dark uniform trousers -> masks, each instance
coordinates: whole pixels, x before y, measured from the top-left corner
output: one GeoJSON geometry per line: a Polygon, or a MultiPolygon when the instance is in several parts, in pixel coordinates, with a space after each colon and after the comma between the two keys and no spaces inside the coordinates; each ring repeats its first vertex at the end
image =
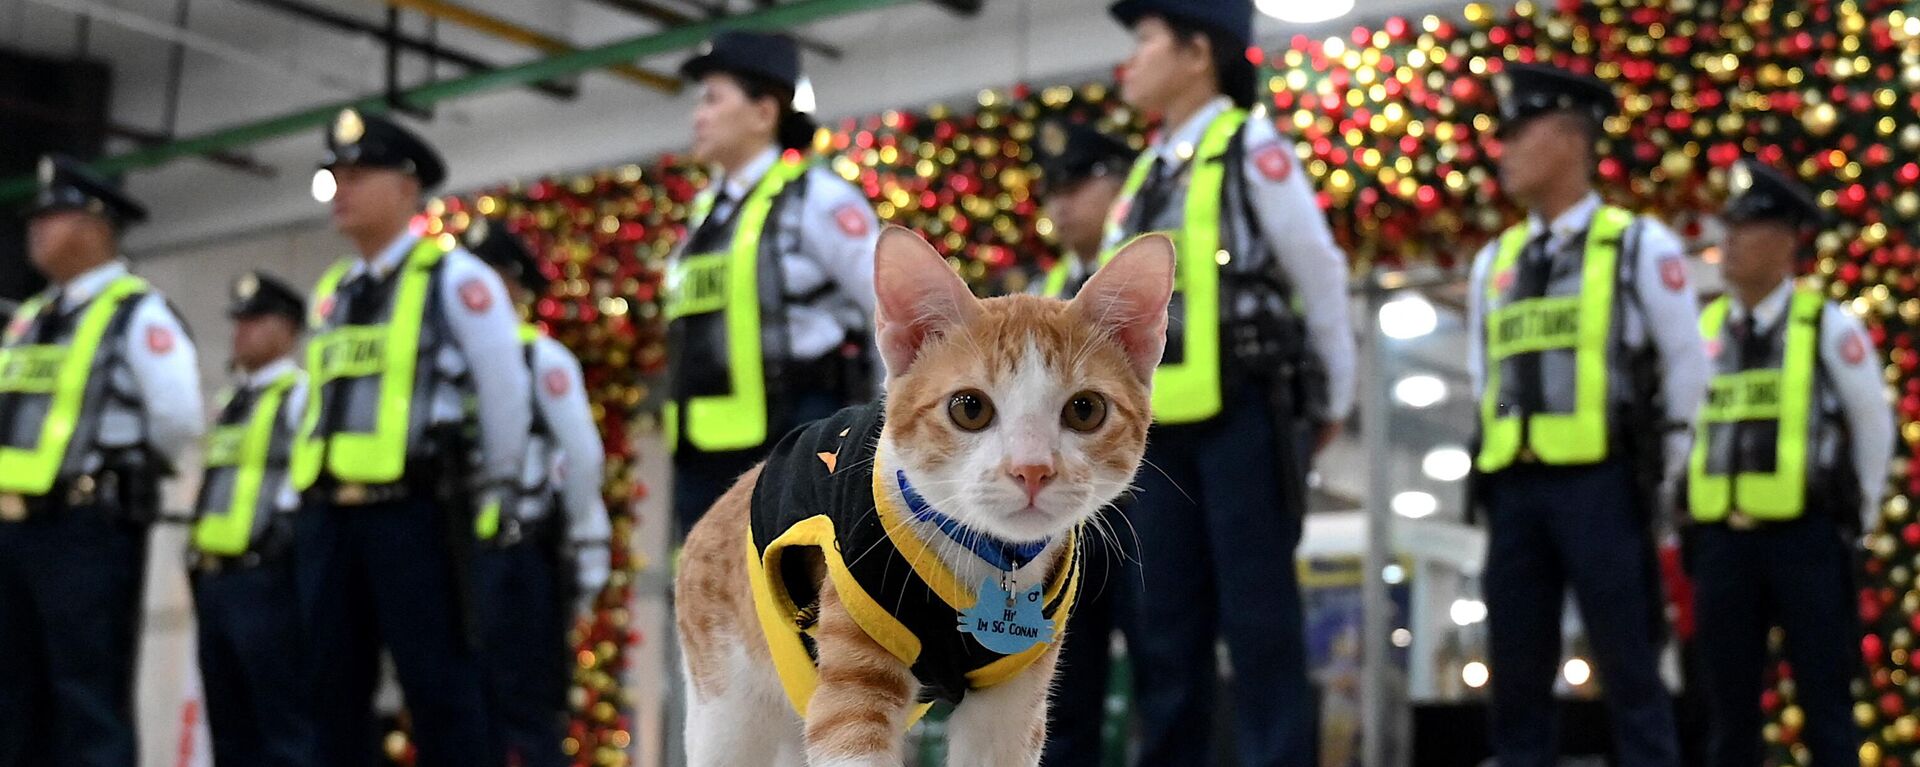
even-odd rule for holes
{"type": "Polygon", "coordinates": [[[284,554],[252,567],[236,567],[214,572],[196,572],[191,575],[198,630],[198,654],[216,767],[302,767],[312,764],[313,729],[307,692],[293,560],[284,554]]]}
{"type": "Polygon", "coordinates": [[[1758,765],[1762,760],[1760,701],[1768,659],[1767,634],[1774,624],[1784,628],[1786,654],[1805,721],[1803,740],[1816,766],[1855,764],[1861,736],[1852,721],[1850,683],[1859,666],[1858,639],[1861,634],[1852,591],[1850,547],[1830,517],[1810,516],[1749,531],[1733,531],[1723,524],[1699,526],[1689,540],[1700,652],[1713,724],[1710,740],[1711,765],[1758,765]]]}
{"type": "MultiPolygon", "coordinates": [[[[1078,539],[1084,560],[1081,591],[1069,619],[1065,641],[1059,654],[1048,710],[1047,740],[1041,762],[1048,767],[1097,767],[1109,763],[1103,752],[1107,694],[1111,675],[1111,635],[1118,627],[1117,615],[1129,602],[1123,594],[1136,576],[1112,541],[1090,527],[1078,539]]],[[[1125,523],[1116,518],[1098,524],[1113,531],[1127,552],[1135,549],[1125,523]]],[[[1101,513],[1118,516],[1118,511],[1107,509],[1101,513]]]]}
{"type": "Polygon", "coordinates": [[[95,504],[54,510],[19,522],[0,522],[0,767],[135,767],[137,756],[133,693],[148,528],[123,521],[118,512],[95,504]]]}
{"type": "MultiPolygon", "coordinates": [[[[564,767],[571,763],[561,751],[565,732],[568,690],[572,665],[567,639],[572,606],[564,596],[558,549],[550,534],[540,534],[480,555],[481,593],[487,594],[486,656],[495,720],[510,763],[524,767],[564,767]]],[[[552,525],[552,517],[539,524],[552,525]]]]}
{"type": "Polygon", "coordinates": [[[1623,767],[1677,767],[1679,760],[1673,705],[1657,673],[1660,608],[1648,525],[1635,510],[1635,482],[1628,462],[1617,459],[1586,467],[1515,466],[1485,477],[1490,539],[1482,581],[1488,616],[1493,705],[1492,726],[1495,753],[1501,767],[1538,767],[1558,763],[1554,684],[1561,668],[1563,596],[1569,584],[1576,596],[1611,723],[1617,761],[1623,767]]]}
{"type": "Polygon", "coordinates": [[[456,600],[453,558],[448,548],[445,512],[432,501],[416,493],[395,501],[351,507],[311,502],[301,511],[296,538],[298,582],[305,634],[310,642],[316,721],[316,764],[328,767],[365,767],[375,763],[378,735],[371,707],[379,672],[379,652],[383,646],[390,652],[413,726],[420,767],[487,767],[504,761],[490,731],[482,657],[471,647],[456,600]]]}
{"type": "Polygon", "coordinates": [[[846,404],[839,393],[814,390],[796,390],[778,393],[770,392],[770,396],[785,396],[790,408],[789,414],[769,426],[766,442],[762,446],[747,450],[720,452],[702,452],[682,444],[673,457],[673,511],[679,537],[675,540],[683,540],[702,515],[745,473],[759,463],[786,432],[811,422],[832,416],[846,404]]]}
{"type": "Polygon", "coordinates": [[[1238,763],[1250,767],[1316,765],[1301,599],[1293,555],[1302,533],[1304,497],[1291,497],[1299,483],[1283,481],[1276,421],[1265,392],[1253,385],[1228,386],[1221,415],[1199,424],[1152,427],[1146,459],[1136,478],[1141,490],[1126,514],[1140,543],[1140,569],[1128,637],[1142,731],[1138,765],[1214,765],[1210,754],[1216,680],[1215,639],[1222,636],[1230,654],[1238,763]]]}

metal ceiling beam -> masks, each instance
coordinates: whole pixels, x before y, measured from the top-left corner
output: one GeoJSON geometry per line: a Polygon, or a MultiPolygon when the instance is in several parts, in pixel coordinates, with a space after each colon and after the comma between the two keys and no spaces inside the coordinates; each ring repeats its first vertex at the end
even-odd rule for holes
{"type": "MultiPolygon", "coordinates": [[[[174,137],[164,133],[113,122],[102,124],[27,101],[0,96],[0,111],[22,116],[28,119],[75,130],[102,130],[110,136],[127,139],[143,147],[156,147],[170,142],[174,137]]],[[[206,158],[213,162],[250,175],[265,178],[275,176],[275,170],[242,153],[227,151],[209,153],[206,158]]]]}
{"type": "MultiPolygon", "coordinates": [[[[499,69],[495,64],[463,51],[445,46],[440,43],[404,34],[392,34],[384,27],[338,11],[296,0],[242,0],[256,5],[345,32],[367,36],[418,54],[451,62],[471,72],[485,72],[499,69]]],[[[556,99],[573,99],[577,93],[577,88],[554,82],[540,82],[529,86],[556,99]]]]}
{"type": "MultiPolygon", "coordinates": [[[[665,26],[677,26],[695,21],[698,17],[658,3],[653,0],[595,0],[603,5],[645,18],[665,26]]],[[[844,55],[841,48],[823,41],[789,32],[799,46],[836,62],[844,55]]]]}
{"type": "Polygon", "coordinates": [[[291,64],[252,52],[209,36],[178,28],[168,23],[88,0],[26,0],[28,2],[110,24],[159,39],[177,43],[231,63],[259,71],[311,81],[339,93],[353,93],[359,90],[358,83],[322,71],[302,69],[291,64]]]}
{"type": "Polygon", "coordinates": [[[960,16],[970,17],[978,15],[984,6],[984,0],[927,0],[930,2],[960,16]]]}
{"type": "MultiPolygon", "coordinates": [[[[724,19],[702,21],[564,55],[554,56],[485,73],[475,73],[413,88],[401,95],[409,103],[423,106],[482,93],[567,76],[640,58],[692,48],[724,29],[775,31],[842,15],[901,5],[916,0],[798,0],[724,19]]],[[[319,106],[224,129],[91,163],[94,170],[110,174],[157,166],[176,159],[213,153],[316,129],[328,124],[340,109],[351,107],[374,113],[389,111],[383,93],[319,106]]],[[[30,174],[0,181],[0,203],[18,200],[33,193],[36,181],[30,174]]]]}
{"type": "MultiPolygon", "coordinates": [[[[391,6],[416,11],[438,19],[463,26],[505,40],[536,49],[549,54],[568,54],[579,50],[568,43],[504,19],[444,0],[388,0],[391,6]]],[[[613,73],[631,81],[668,93],[678,93],[684,85],[677,76],[650,71],[629,63],[623,63],[606,67],[613,73]]]]}

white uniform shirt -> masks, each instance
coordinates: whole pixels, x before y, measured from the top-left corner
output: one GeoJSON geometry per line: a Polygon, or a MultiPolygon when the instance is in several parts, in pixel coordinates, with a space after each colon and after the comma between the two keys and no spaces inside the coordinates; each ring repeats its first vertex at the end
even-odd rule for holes
{"type": "MultiPolygon", "coordinates": [[[[542,473],[558,488],[562,508],[567,516],[568,540],[575,542],[605,542],[610,536],[610,524],[601,490],[604,468],[604,449],[590,410],[581,369],[574,355],[561,343],[542,334],[533,344],[533,369],[534,401],[552,444],[542,440],[530,440],[527,469],[542,473]]],[[[526,499],[541,505],[545,499],[526,499]]]]}
{"type": "MultiPolygon", "coordinates": [[[[109,401],[102,411],[97,443],[102,447],[119,448],[145,443],[176,468],[182,452],[199,441],[205,430],[196,349],[180,321],[157,290],[150,289],[134,307],[121,344],[123,363],[107,373],[114,390],[134,395],[141,405],[137,412],[120,403],[109,401]]],[[[59,286],[62,312],[71,313],[100,293],[115,280],[130,273],[125,263],[117,260],[88,271],[59,286]]]]}
{"type": "MultiPolygon", "coordinates": [[[[1634,267],[1633,296],[1618,295],[1615,300],[1625,302],[1620,313],[1624,325],[1619,336],[1629,348],[1644,348],[1650,336],[1658,356],[1658,374],[1669,424],[1690,426],[1704,396],[1711,371],[1699,333],[1697,300],[1687,281],[1683,245],[1673,232],[1657,221],[1642,216],[1637,255],[1634,267]]],[[[1485,341],[1486,281],[1500,241],[1497,237],[1482,248],[1473,262],[1468,289],[1468,353],[1466,362],[1477,402],[1483,395],[1486,378],[1485,341]]],[[[1529,215],[1527,226],[1529,240],[1547,230],[1547,252],[1559,252],[1573,238],[1584,236],[1602,201],[1598,193],[1590,193],[1547,225],[1537,213],[1529,215]]],[[[1666,436],[1667,477],[1674,478],[1685,463],[1691,433],[1678,428],[1666,436]]]]}
{"type": "MultiPolygon", "coordinates": [[[[803,361],[816,359],[839,347],[849,330],[869,326],[876,302],[873,291],[873,260],[880,226],[869,202],[857,189],[822,164],[815,164],[807,170],[805,195],[796,219],[798,230],[796,239],[781,241],[781,264],[788,296],[802,296],[834,282],[837,294],[852,302],[846,309],[859,314],[859,325],[825,307],[790,305],[786,308],[788,337],[793,359],[803,361]]],[[[724,218],[742,201],[782,155],[780,148],[769,146],[731,177],[716,169],[714,177],[726,198],[716,204],[709,216],[724,218]]],[[[770,231],[788,217],[776,212],[767,225],[770,231]]]]}
{"type": "MultiPolygon", "coordinates": [[[[1886,489],[1888,469],[1894,454],[1896,423],[1881,374],[1880,356],[1875,350],[1870,337],[1858,319],[1832,302],[1826,302],[1820,322],[1820,360],[1848,426],[1855,471],[1862,487],[1862,532],[1871,532],[1877,521],[1880,500],[1886,489]]],[[[1794,291],[1793,281],[1787,279],[1751,310],[1757,332],[1770,332],[1785,314],[1794,291]]],[[[1736,295],[1729,293],[1728,323],[1744,320],[1749,312],[1736,295]]]]}
{"type": "MultiPolygon", "coordinates": [[[[1282,136],[1263,110],[1256,110],[1243,127],[1244,166],[1242,175],[1261,238],[1286,273],[1303,316],[1311,349],[1325,367],[1328,380],[1328,419],[1343,420],[1353,408],[1355,396],[1355,343],[1348,310],[1348,262],[1336,242],[1305,173],[1299,171],[1295,142],[1282,136]]],[[[1172,178],[1191,158],[1211,122],[1234,104],[1227,96],[1216,97],[1178,127],[1159,135],[1146,151],[1158,154],[1172,178]]],[[[1241,211],[1226,210],[1223,216],[1239,216],[1241,211]]]]}
{"type": "MultiPolygon", "coordinates": [[[[453,342],[442,347],[435,362],[444,382],[433,391],[429,405],[429,423],[457,423],[465,418],[464,393],[449,381],[465,374],[471,382],[478,412],[483,482],[509,484],[519,472],[531,430],[530,375],[524,364],[498,364],[503,360],[523,360],[516,311],[496,271],[462,247],[456,247],[442,258],[439,296],[440,308],[453,342]]],[[[371,269],[376,278],[383,278],[402,264],[420,238],[410,232],[403,234],[371,261],[355,257],[341,280],[341,286],[371,269]]]]}

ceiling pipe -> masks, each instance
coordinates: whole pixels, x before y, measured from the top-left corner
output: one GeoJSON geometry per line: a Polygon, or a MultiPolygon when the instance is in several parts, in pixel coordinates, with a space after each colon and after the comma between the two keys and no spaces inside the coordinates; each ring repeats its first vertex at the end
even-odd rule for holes
{"type": "MultiPolygon", "coordinates": [[[[646,18],[657,23],[667,26],[676,26],[692,22],[699,17],[660,4],[651,0],[596,0],[602,5],[646,18]]],[[[811,37],[788,33],[800,47],[818,54],[829,60],[837,61],[845,54],[839,47],[811,37]]]]}
{"type": "MultiPolygon", "coordinates": [[[[637,59],[692,48],[725,29],[776,31],[829,18],[906,4],[918,0],[797,0],[731,17],[697,22],[593,48],[416,87],[401,95],[408,102],[421,106],[545,80],[564,77],[637,59]]],[[[98,172],[110,174],[153,167],[181,158],[209,154],[326,126],[341,109],[350,107],[376,113],[389,111],[383,95],[378,94],[309,108],[89,163],[98,172]]],[[[36,180],[28,174],[0,181],[0,204],[31,196],[36,180]]]]}
{"type": "MultiPolygon", "coordinates": [[[[390,34],[386,28],[338,11],[296,0],[242,0],[258,6],[329,27],[342,32],[370,37],[427,57],[445,60],[470,71],[492,71],[499,67],[495,64],[460,50],[436,42],[405,34],[390,34]]],[[[542,93],[561,100],[573,99],[577,91],[571,86],[550,82],[541,82],[530,86],[542,93]]]]}
{"type": "Polygon", "coordinates": [[[344,78],[321,72],[303,70],[291,65],[241,48],[212,37],[176,27],[167,22],[152,19],[123,10],[84,0],[26,0],[32,3],[106,23],[163,40],[178,43],[192,49],[253,70],[310,81],[340,93],[354,93],[360,89],[359,84],[344,78]]]}
{"type": "MultiPolygon", "coordinates": [[[[536,49],[549,54],[568,54],[579,50],[568,43],[512,22],[444,0],[389,0],[390,6],[416,11],[437,19],[462,26],[505,40],[536,49]]],[[[606,67],[610,71],[623,78],[670,94],[680,92],[684,83],[676,76],[650,71],[629,63],[606,67]]]]}

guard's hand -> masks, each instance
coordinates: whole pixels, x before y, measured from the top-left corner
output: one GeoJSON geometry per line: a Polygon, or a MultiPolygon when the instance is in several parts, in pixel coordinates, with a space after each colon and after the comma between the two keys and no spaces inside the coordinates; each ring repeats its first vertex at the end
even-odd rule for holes
{"type": "Polygon", "coordinates": [[[577,594],[576,615],[588,616],[607,582],[610,571],[610,549],[605,541],[576,543],[575,548],[575,570],[577,594]]]}
{"type": "Polygon", "coordinates": [[[1342,425],[1340,421],[1332,421],[1320,424],[1315,435],[1313,451],[1316,456],[1327,447],[1342,432],[1342,425]]]}

